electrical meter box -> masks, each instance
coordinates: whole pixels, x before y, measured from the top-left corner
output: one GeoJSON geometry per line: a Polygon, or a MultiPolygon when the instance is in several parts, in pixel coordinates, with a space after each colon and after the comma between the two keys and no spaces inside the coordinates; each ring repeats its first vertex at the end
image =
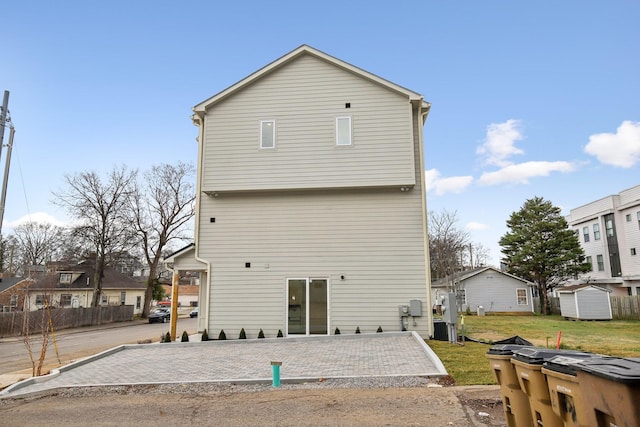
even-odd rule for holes
{"type": "Polygon", "coordinates": [[[420,300],[410,300],[409,303],[410,303],[409,307],[410,315],[414,317],[421,317],[422,315],[422,301],[420,300]]]}
{"type": "Polygon", "coordinates": [[[447,293],[442,296],[443,316],[443,320],[448,324],[457,325],[457,312],[456,293],[447,293]]]}
{"type": "Polygon", "coordinates": [[[402,317],[406,317],[410,315],[410,306],[406,305],[400,305],[398,306],[399,312],[399,316],[402,317]]]}

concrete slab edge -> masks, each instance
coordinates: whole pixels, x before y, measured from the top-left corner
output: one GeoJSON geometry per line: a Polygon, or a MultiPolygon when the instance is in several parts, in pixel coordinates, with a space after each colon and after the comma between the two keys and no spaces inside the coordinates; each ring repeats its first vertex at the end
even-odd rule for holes
{"type": "Polygon", "coordinates": [[[444,365],[439,358],[435,353],[427,344],[423,338],[416,332],[412,331],[411,333],[416,341],[423,349],[428,355],[433,362],[436,369],[443,375],[449,375],[444,365]]]}
{"type": "Polygon", "coordinates": [[[7,387],[0,392],[0,398],[6,397],[10,394],[15,392],[20,389],[35,384],[39,384],[58,377],[61,373],[96,360],[121,351],[127,346],[121,345],[94,355],[81,359],[56,369],[51,370],[49,374],[41,376],[33,377],[20,381],[7,387]]]}

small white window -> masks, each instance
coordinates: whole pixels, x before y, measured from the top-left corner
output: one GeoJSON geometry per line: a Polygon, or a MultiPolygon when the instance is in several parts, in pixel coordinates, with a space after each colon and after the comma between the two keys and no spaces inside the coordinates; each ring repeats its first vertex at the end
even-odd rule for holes
{"type": "Polygon", "coordinates": [[[351,131],[351,117],[337,117],[336,120],[336,145],[341,146],[347,146],[352,144],[351,131]]]}
{"type": "Polygon", "coordinates": [[[528,305],[527,290],[526,288],[519,288],[515,291],[517,291],[517,304],[520,305],[528,305]]]}
{"type": "Polygon", "coordinates": [[[71,283],[72,275],[69,273],[60,273],[60,274],[59,282],[62,284],[67,284],[71,283]]]}
{"type": "Polygon", "coordinates": [[[260,127],[260,148],[268,149],[269,148],[275,148],[276,138],[275,128],[276,128],[275,120],[262,120],[260,127]]]}

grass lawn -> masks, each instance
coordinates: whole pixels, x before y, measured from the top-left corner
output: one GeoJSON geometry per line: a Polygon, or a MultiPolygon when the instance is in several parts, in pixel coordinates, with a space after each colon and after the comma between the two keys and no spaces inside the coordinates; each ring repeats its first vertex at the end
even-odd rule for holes
{"type": "MultiPolygon", "coordinates": [[[[620,357],[640,357],[640,321],[565,321],[559,316],[503,316],[495,315],[493,316],[465,316],[465,336],[490,343],[517,335],[531,342],[537,346],[555,348],[558,334],[561,330],[561,348],[578,350],[620,357]]],[[[465,346],[441,341],[429,340],[428,344],[443,362],[448,372],[456,381],[457,385],[495,384],[486,354],[491,345],[466,341],[465,346]]],[[[463,332],[459,324],[459,333],[463,332]]]]}

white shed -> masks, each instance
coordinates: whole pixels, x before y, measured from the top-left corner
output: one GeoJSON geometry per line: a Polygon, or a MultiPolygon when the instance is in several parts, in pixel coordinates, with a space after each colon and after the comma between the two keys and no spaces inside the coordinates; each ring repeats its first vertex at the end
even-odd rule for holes
{"type": "Polygon", "coordinates": [[[600,287],[588,284],[580,284],[561,288],[557,292],[559,296],[561,315],[562,317],[581,320],[612,320],[612,313],[610,299],[609,295],[610,291],[600,287]]]}

